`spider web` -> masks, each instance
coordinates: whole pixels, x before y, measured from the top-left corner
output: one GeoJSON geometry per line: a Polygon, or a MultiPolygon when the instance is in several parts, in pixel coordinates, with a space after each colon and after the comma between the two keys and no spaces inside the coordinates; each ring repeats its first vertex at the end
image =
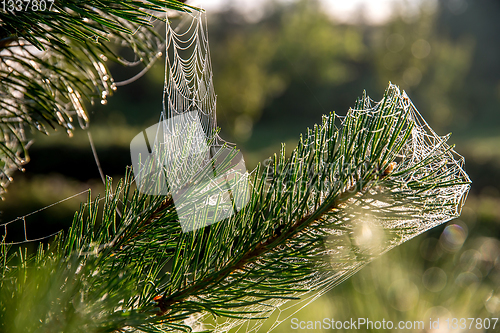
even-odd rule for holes
{"type": "Polygon", "coordinates": [[[81,202],[82,200],[81,196],[89,193],[90,188],[85,190],[51,204],[43,207],[37,210],[21,216],[7,222],[0,223],[0,232],[4,232],[0,236],[0,244],[7,245],[20,245],[26,243],[45,240],[50,238],[60,233],[61,230],[55,232],[48,235],[35,238],[30,238],[28,235],[28,226],[32,223],[37,223],[30,220],[33,216],[53,207],[64,203],[73,199],[81,202]],[[9,233],[10,228],[16,229],[14,232],[9,233]],[[11,234],[15,235],[11,239],[11,234]]]}
{"type": "Polygon", "coordinates": [[[243,155],[232,145],[220,138],[216,124],[216,97],[214,89],[208,37],[206,16],[198,11],[184,15],[176,16],[172,18],[167,15],[165,57],[165,75],[163,97],[163,107],[158,123],[147,128],[142,134],[138,134],[131,142],[132,162],[136,183],[140,192],[155,195],[171,195],[175,204],[180,223],[184,232],[194,230],[227,218],[242,208],[249,199],[248,173],[245,166],[243,155]]]}
{"type": "Polygon", "coordinates": [[[222,141],[216,134],[216,97],[213,84],[213,78],[208,38],[206,16],[199,12],[195,12],[181,15],[180,22],[174,27],[169,20],[166,29],[166,63],[162,118],[167,119],[189,112],[195,111],[198,115],[200,121],[207,138],[212,138],[215,134],[217,142],[222,141]]]}
{"type": "MultiPolygon", "coordinates": [[[[398,170],[407,170],[415,167],[414,171],[394,178],[395,185],[391,190],[395,196],[380,196],[376,199],[357,196],[348,200],[340,213],[322,219],[319,223],[342,225],[345,229],[325,228],[329,246],[317,256],[327,257],[331,264],[329,272],[318,270],[303,282],[293,286],[308,292],[297,292],[291,296],[299,298],[298,302],[278,299],[244,309],[241,311],[255,311],[254,318],[270,316],[266,319],[228,319],[221,323],[211,324],[201,324],[210,319],[208,314],[198,319],[196,329],[210,328],[215,332],[254,332],[271,331],[294,314],[350,277],[375,258],[408,240],[436,226],[451,220],[459,216],[470,187],[470,180],[463,168],[465,160],[446,143],[448,136],[442,137],[437,135],[423,119],[404,91],[391,84],[388,89],[386,103],[396,102],[397,114],[388,116],[396,118],[399,113],[407,115],[407,126],[412,126],[411,136],[404,141],[403,135],[392,131],[391,136],[397,136],[396,140],[404,143],[399,155],[395,157],[399,164],[393,172],[397,174],[398,170]],[[409,184],[423,180],[427,176],[435,174],[436,170],[440,170],[443,182],[453,182],[454,186],[428,188],[417,204],[413,204],[411,198],[416,196],[419,190],[411,188],[409,184]],[[406,200],[397,200],[397,194],[405,195],[406,200]]],[[[362,116],[379,117],[380,105],[383,101],[375,102],[368,97],[364,99],[362,109],[351,109],[345,117],[336,117],[343,127],[349,119],[354,122],[362,116]]],[[[347,183],[346,188],[351,187],[354,183],[347,183]]]]}

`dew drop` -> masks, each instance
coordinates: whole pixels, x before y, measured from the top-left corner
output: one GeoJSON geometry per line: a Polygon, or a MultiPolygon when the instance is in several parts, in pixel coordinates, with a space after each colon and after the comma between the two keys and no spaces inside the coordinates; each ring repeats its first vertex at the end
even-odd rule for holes
{"type": "Polygon", "coordinates": [[[118,90],[117,89],[117,87],[115,83],[111,84],[111,89],[114,91],[118,90]]]}
{"type": "Polygon", "coordinates": [[[103,74],[106,73],[106,69],[104,65],[103,64],[99,62],[98,64],[99,68],[103,74]]]}
{"type": "Polygon", "coordinates": [[[64,118],[62,116],[61,112],[57,111],[56,114],[56,116],[58,120],[59,124],[65,123],[64,122],[64,118]]]}
{"type": "Polygon", "coordinates": [[[106,105],[107,104],[107,100],[106,99],[102,99],[101,102],[102,105],[106,105]]]}
{"type": "Polygon", "coordinates": [[[73,132],[69,129],[66,131],[69,137],[72,138],[73,136],[73,132]]]}
{"type": "Polygon", "coordinates": [[[106,61],[109,59],[103,54],[102,54],[99,56],[101,60],[106,61]]]}
{"type": "Polygon", "coordinates": [[[108,81],[109,77],[106,75],[104,75],[102,79],[104,80],[102,81],[108,81]]]}

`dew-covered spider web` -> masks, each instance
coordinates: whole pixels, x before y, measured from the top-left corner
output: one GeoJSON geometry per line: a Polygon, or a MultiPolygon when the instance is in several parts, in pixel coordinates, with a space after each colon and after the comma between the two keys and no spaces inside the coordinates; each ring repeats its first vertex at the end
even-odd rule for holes
{"type": "Polygon", "coordinates": [[[166,43],[165,80],[163,96],[163,109],[158,123],[147,128],[142,134],[138,134],[131,142],[131,153],[136,183],[140,192],[155,195],[171,195],[175,204],[178,218],[184,232],[192,231],[225,219],[239,211],[249,201],[249,177],[242,154],[231,145],[220,138],[216,125],[216,97],[214,89],[207,29],[206,16],[199,11],[170,18],[166,27],[166,43]]]}
{"type": "MultiPolygon", "coordinates": [[[[350,277],[375,258],[408,240],[436,226],[458,217],[470,188],[470,180],[464,169],[464,159],[453,150],[446,142],[448,138],[439,136],[432,130],[419,113],[406,94],[393,84],[387,89],[385,101],[376,102],[367,97],[363,98],[362,108],[349,110],[345,117],[334,116],[340,125],[338,130],[347,130],[349,122],[354,123],[365,117],[376,119],[381,117],[381,103],[395,103],[396,112],[382,118],[388,124],[403,114],[407,121],[400,128],[411,128],[411,134],[408,138],[397,132],[395,125],[389,135],[402,144],[402,148],[397,155],[391,158],[397,163],[390,172],[393,177],[385,192],[376,186],[369,190],[368,195],[356,195],[343,204],[340,210],[317,221],[330,226],[323,229],[326,234],[327,244],[322,252],[316,255],[326,258],[330,265],[328,272],[320,269],[293,287],[304,290],[291,295],[300,299],[293,301],[274,299],[244,309],[256,313],[248,316],[261,317],[270,316],[266,319],[227,319],[216,324],[206,324],[209,314],[203,317],[193,319],[193,323],[198,323],[197,329],[209,328],[217,332],[269,332],[294,314],[350,277]],[[427,187],[424,191],[426,181],[431,179],[450,186],[427,187]],[[331,228],[332,225],[342,225],[342,228],[331,228]]],[[[344,185],[348,188],[356,185],[356,179],[344,185]]]]}
{"type": "Polygon", "coordinates": [[[212,138],[216,133],[216,97],[213,82],[213,77],[208,39],[206,16],[196,11],[192,13],[183,14],[175,23],[167,24],[166,33],[166,67],[162,116],[167,119],[189,112],[196,111],[207,138],[212,138]]]}

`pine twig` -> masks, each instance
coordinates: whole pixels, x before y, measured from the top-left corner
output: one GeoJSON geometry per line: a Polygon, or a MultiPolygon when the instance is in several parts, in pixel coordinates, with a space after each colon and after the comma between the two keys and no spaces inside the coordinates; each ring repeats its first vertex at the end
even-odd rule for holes
{"type": "MultiPolygon", "coordinates": [[[[306,214],[295,222],[292,226],[284,231],[280,230],[271,236],[266,240],[259,243],[254,248],[249,250],[236,262],[226,267],[219,272],[216,279],[209,278],[199,281],[195,284],[177,292],[175,297],[166,297],[163,295],[160,297],[155,297],[153,301],[157,302],[160,309],[157,313],[158,316],[162,316],[168,313],[169,309],[172,305],[183,301],[188,297],[197,293],[203,289],[207,288],[211,285],[217,284],[223,280],[235,271],[239,270],[243,270],[246,265],[257,260],[265,253],[273,250],[277,245],[277,243],[281,244],[287,240],[292,238],[302,231],[309,225],[321,219],[324,214],[335,211],[339,208],[339,205],[358,193],[367,191],[368,189],[362,186],[358,191],[354,191],[358,186],[355,184],[348,189],[337,196],[330,205],[326,207],[323,211],[306,214]]],[[[390,172],[385,173],[384,177],[388,175],[390,172]]]]}

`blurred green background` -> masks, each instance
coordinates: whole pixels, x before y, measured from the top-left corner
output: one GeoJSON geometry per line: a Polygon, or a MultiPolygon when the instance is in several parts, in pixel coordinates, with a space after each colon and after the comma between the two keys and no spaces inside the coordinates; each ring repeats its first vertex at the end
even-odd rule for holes
{"type": "MultiPolygon", "coordinates": [[[[425,0],[375,1],[390,5],[391,15],[373,24],[365,1],[359,1],[353,16],[332,16],[327,4],[315,0],[259,1],[259,11],[246,11],[241,0],[236,3],[227,1],[207,14],[216,91],[218,95],[217,114],[222,137],[242,148],[249,170],[279,150],[281,142],[286,142],[288,151],[292,150],[300,133],[321,120],[321,115],[334,111],[343,115],[365,89],[374,100],[380,100],[389,80],[404,89],[433,129],[441,135],[453,132],[451,142],[466,159],[466,169],[474,183],[461,217],[415,238],[376,260],[347,281],[293,316],[301,321],[330,319],[341,320],[363,317],[372,320],[422,320],[427,323],[424,332],[450,332],[442,325],[440,331],[428,329],[428,318],[483,318],[500,317],[500,92],[500,2],[496,0],[425,0]]],[[[135,135],[158,121],[161,107],[164,64],[159,61],[144,77],[129,85],[119,88],[106,105],[89,106],[91,123],[88,130],[77,130],[72,138],[59,131],[46,136],[33,134],[35,141],[30,150],[31,160],[24,173],[17,173],[0,208],[3,223],[46,206],[91,187],[93,196],[103,190],[86,131],[92,134],[103,170],[116,179],[122,177],[126,166],[130,164],[129,143],[135,135]]],[[[43,236],[67,227],[86,194],[76,197],[26,218],[28,238],[43,236]]],[[[130,78],[143,68],[125,68],[109,63],[116,82],[130,78]]],[[[276,332],[308,332],[312,330],[292,330],[289,318],[277,328],[276,332]]],[[[22,234],[23,224],[14,222],[8,232],[15,237],[22,234]]],[[[499,332],[499,322],[496,330],[472,329],[466,332],[499,332]]],[[[383,330],[362,330],[368,332],[383,332],[383,330]]]]}

